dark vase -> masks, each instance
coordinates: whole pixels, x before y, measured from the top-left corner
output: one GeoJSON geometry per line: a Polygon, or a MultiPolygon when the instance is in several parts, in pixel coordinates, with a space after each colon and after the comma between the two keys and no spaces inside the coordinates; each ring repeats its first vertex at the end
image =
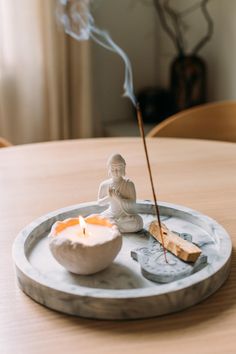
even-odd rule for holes
{"type": "Polygon", "coordinates": [[[173,62],[171,66],[171,90],[174,102],[175,107],[175,111],[177,112],[190,107],[201,104],[206,102],[206,66],[204,61],[200,57],[192,55],[187,56],[178,56],[173,62]]]}
{"type": "Polygon", "coordinates": [[[173,100],[170,92],[164,89],[156,87],[151,87],[153,88],[148,88],[144,89],[138,93],[137,98],[141,110],[144,123],[151,124],[155,124],[159,123],[169,116],[174,113],[174,109],[173,100]]]}

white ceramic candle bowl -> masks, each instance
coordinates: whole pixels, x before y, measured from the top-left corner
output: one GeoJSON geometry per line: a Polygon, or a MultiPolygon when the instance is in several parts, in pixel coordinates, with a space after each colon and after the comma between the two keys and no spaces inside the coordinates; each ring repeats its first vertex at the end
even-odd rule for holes
{"type": "Polygon", "coordinates": [[[59,221],[54,224],[49,235],[49,247],[54,257],[64,268],[73,273],[83,275],[87,275],[96,273],[104,269],[110,265],[117,255],[121,248],[122,242],[122,237],[117,227],[117,226],[111,224],[108,220],[97,215],[94,215],[86,218],[86,228],[85,232],[79,218],[70,218],[63,221],[59,221]]]}

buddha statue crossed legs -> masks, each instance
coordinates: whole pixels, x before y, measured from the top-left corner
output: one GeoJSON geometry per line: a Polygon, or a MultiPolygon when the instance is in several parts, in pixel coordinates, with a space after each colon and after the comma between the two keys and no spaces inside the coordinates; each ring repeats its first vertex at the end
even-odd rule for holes
{"type": "Polygon", "coordinates": [[[111,178],[102,182],[100,185],[98,195],[98,204],[102,206],[109,205],[109,206],[101,215],[109,219],[116,224],[121,232],[136,232],[142,229],[143,225],[143,221],[140,215],[138,215],[136,208],[136,194],[135,187],[132,181],[125,177],[125,171],[126,163],[122,156],[118,154],[114,154],[116,155],[112,155],[108,161],[108,173],[111,178]]]}

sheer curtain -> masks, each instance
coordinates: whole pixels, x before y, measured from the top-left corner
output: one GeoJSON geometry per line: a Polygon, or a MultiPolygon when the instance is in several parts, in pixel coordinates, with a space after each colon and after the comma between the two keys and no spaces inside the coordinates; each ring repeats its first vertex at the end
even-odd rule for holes
{"type": "Polygon", "coordinates": [[[3,136],[16,144],[51,140],[84,137],[92,136],[90,74],[90,51],[89,42],[77,42],[65,35],[63,31],[58,25],[56,19],[56,0],[0,0],[0,136],[3,136]]]}

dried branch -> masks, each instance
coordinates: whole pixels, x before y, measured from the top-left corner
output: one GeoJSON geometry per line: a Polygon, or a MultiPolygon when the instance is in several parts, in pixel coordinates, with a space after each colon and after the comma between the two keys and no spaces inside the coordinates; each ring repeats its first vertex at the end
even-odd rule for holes
{"type": "Polygon", "coordinates": [[[190,6],[184,10],[179,13],[180,16],[183,17],[189,14],[190,13],[191,13],[199,8],[202,5],[198,2],[190,6]]]}
{"type": "Polygon", "coordinates": [[[181,48],[179,55],[180,54],[184,54],[185,50],[185,46],[183,37],[181,29],[181,16],[175,11],[171,8],[169,4],[169,0],[165,0],[167,1],[164,1],[163,7],[166,12],[169,16],[171,20],[176,33],[176,37],[178,42],[178,47],[181,48]]]}
{"type": "Polygon", "coordinates": [[[194,48],[192,52],[193,54],[197,54],[202,47],[209,41],[213,34],[214,25],[207,8],[207,2],[208,4],[209,0],[203,0],[201,3],[201,8],[204,16],[207,22],[208,26],[207,34],[200,40],[194,48]]]}
{"type": "Polygon", "coordinates": [[[185,55],[185,44],[183,32],[183,25],[182,18],[194,11],[200,8],[206,21],[208,26],[207,29],[207,33],[203,37],[195,46],[192,51],[192,54],[196,55],[205,44],[209,41],[212,36],[213,32],[213,22],[208,11],[207,6],[209,0],[201,0],[200,3],[196,3],[190,6],[186,9],[180,12],[175,11],[169,4],[169,0],[165,0],[161,4],[161,0],[153,0],[156,9],[160,19],[161,24],[163,28],[173,42],[180,56],[181,55],[185,55]],[[171,21],[172,27],[173,25],[174,31],[168,23],[168,20],[171,21]],[[169,15],[168,19],[167,20],[166,15],[169,15]]]}
{"type": "Polygon", "coordinates": [[[182,49],[180,45],[177,37],[170,27],[169,26],[167,22],[164,10],[161,5],[159,0],[153,0],[154,4],[155,7],[159,16],[160,21],[163,28],[173,42],[178,52],[178,53],[182,54],[182,49]]]}

